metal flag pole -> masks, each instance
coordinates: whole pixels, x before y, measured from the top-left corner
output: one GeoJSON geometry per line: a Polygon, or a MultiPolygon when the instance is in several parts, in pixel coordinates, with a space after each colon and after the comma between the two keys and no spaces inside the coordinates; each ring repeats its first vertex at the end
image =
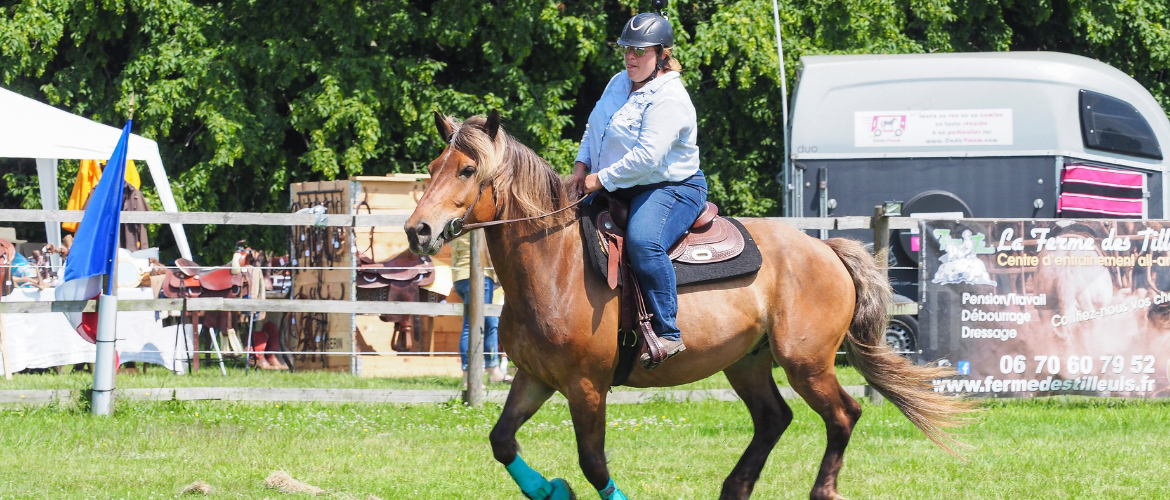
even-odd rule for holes
{"type": "Polygon", "coordinates": [[[782,209],[784,216],[794,216],[793,197],[791,191],[795,188],[792,184],[790,145],[791,133],[788,126],[789,115],[785,63],[782,45],[781,26],[779,17],[778,0],[772,0],[774,19],[774,25],[779,65],[782,97],[782,112],[783,148],[782,171],[780,175],[780,180],[783,197],[782,209]]]}
{"type": "MultiPolygon", "coordinates": [[[[99,294],[95,362],[91,412],[95,415],[107,416],[111,414],[117,364],[116,344],[116,320],[118,306],[117,293],[117,262],[120,226],[120,215],[115,215],[112,231],[112,249],[104,294],[99,294]]],[[[129,116],[126,127],[119,142],[121,158],[117,147],[110,163],[121,162],[109,174],[115,175],[114,183],[124,182],[126,158],[127,136],[134,110],[134,95],[131,93],[129,116]]],[[[120,204],[113,209],[120,211],[120,204]]],[[[121,192],[120,184],[117,192],[121,192]]]]}

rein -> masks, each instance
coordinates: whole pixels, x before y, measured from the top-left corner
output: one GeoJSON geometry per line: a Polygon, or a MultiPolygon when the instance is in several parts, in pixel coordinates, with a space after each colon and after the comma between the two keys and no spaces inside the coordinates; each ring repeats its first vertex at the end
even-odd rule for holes
{"type": "Polygon", "coordinates": [[[478,201],[481,197],[484,189],[487,187],[487,183],[482,183],[476,198],[466,211],[461,217],[451,220],[440,236],[448,241],[463,234],[465,230],[474,229],[517,222],[529,221],[548,217],[562,212],[578,205],[589,197],[584,196],[566,206],[551,212],[540,215],[522,218],[489,221],[464,225],[464,221],[471,213],[478,201]]]}

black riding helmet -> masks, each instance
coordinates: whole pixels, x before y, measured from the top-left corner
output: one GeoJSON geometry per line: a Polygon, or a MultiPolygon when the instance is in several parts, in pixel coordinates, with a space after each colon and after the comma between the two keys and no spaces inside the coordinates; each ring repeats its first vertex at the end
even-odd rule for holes
{"type": "Polygon", "coordinates": [[[658,46],[658,58],[655,69],[648,78],[638,83],[643,84],[653,80],[669,59],[662,54],[662,48],[674,47],[674,35],[671,23],[662,12],[666,8],[667,0],[653,0],[652,6],[657,12],[639,14],[630,19],[624,27],[621,36],[617,42],[619,46],[634,47],[649,47],[658,46]]]}
{"type": "Polygon", "coordinates": [[[674,35],[671,23],[666,17],[658,13],[641,13],[630,19],[626,24],[618,41],[618,45],[634,47],[648,47],[658,45],[665,47],[674,47],[674,35]]]}

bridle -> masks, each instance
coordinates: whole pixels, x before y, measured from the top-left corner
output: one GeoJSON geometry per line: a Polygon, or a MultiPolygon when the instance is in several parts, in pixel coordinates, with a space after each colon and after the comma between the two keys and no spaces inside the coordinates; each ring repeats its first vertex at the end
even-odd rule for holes
{"type": "MultiPolygon", "coordinates": [[[[471,214],[482,195],[484,189],[488,186],[488,182],[484,182],[480,184],[479,191],[475,199],[462,216],[451,220],[448,223],[440,235],[445,241],[449,241],[463,234],[464,231],[474,229],[517,222],[521,222],[539,219],[551,216],[560,213],[576,206],[583,202],[588,196],[584,196],[566,206],[551,212],[540,215],[522,218],[489,221],[469,224],[464,223],[467,217],[471,214]]],[[[496,215],[498,217],[498,211],[496,215]]]]}

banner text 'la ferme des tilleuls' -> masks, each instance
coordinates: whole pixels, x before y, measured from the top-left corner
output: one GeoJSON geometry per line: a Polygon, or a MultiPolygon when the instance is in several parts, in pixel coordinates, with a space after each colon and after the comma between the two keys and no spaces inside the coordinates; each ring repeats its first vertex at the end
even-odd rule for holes
{"type": "Polygon", "coordinates": [[[924,220],[920,236],[922,275],[919,347],[924,361],[937,360],[958,370],[958,377],[934,381],[935,391],[990,397],[1045,396],[1063,394],[1130,397],[1170,397],[1170,221],[1034,220],[924,220]]]}

